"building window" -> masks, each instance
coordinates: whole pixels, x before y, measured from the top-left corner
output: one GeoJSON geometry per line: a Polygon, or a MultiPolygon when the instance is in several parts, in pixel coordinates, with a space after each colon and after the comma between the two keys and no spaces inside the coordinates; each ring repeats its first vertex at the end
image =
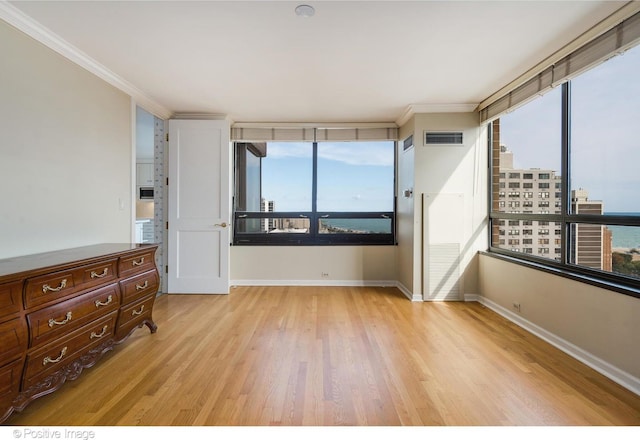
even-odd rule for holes
{"type": "Polygon", "coordinates": [[[377,141],[373,142],[267,142],[263,143],[235,142],[234,245],[250,244],[324,245],[339,244],[395,244],[395,190],[395,141],[377,141]]]}
{"type": "MultiPolygon", "coordinates": [[[[496,210],[491,213],[491,237],[499,236],[497,220],[521,221],[522,226],[534,225],[534,229],[522,229],[522,235],[532,235],[535,243],[543,245],[530,251],[518,252],[517,258],[561,268],[568,272],[584,275],[631,295],[640,296],[640,200],[636,193],[640,185],[640,149],[638,145],[637,123],[640,119],[640,84],[637,79],[640,68],[640,45],[626,51],[623,56],[615,56],[580,74],[490,123],[491,157],[499,159],[499,172],[508,175],[522,174],[523,178],[537,177],[540,191],[524,193],[524,198],[534,201],[541,211],[511,214],[496,210]]],[[[510,249],[499,245],[492,237],[491,252],[510,254],[510,249]]]]}

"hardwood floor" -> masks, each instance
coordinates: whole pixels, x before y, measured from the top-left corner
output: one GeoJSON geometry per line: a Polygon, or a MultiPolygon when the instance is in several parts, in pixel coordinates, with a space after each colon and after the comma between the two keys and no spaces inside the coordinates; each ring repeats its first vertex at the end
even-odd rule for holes
{"type": "Polygon", "coordinates": [[[13,415],[6,423],[14,425],[101,426],[124,425],[241,425],[245,426],[290,425],[377,425],[529,426],[534,425],[640,425],[640,397],[634,394],[477,303],[412,303],[394,288],[306,287],[237,287],[228,295],[165,295],[158,298],[153,315],[159,331],[151,336],[146,328],[137,330],[131,338],[93,367],[55,393],[35,401],[21,413],[13,415]]]}

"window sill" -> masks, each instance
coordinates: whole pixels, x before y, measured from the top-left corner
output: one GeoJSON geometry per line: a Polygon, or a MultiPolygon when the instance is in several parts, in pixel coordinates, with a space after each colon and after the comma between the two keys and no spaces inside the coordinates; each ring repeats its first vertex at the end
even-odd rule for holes
{"type": "Polygon", "coordinates": [[[480,254],[545,272],[573,280],[620,293],[640,299],[640,281],[626,280],[617,281],[602,278],[590,273],[586,270],[583,272],[578,268],[562,266],[559,264],[545,264],[545,262],[527,260],[496,251],[493,250],[489,251],[479,251],[480,254]]]}

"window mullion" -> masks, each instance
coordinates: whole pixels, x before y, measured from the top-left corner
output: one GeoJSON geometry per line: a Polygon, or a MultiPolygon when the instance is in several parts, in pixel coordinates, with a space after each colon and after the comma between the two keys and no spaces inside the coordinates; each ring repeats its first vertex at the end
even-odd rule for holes
{"type": "Polygon", "coordinates": [[[318,143],[313,141],[312,158],[312,212],[310,218],[310,233],[311,237],[317,237],[318,233],[317,202],[318,178],[318,143]]]}
{"type": "Polygon", "coordinates": [[[570,226],[568,222],[568,218],[571,209],[570,184],[570,158],[571,136],[570,132],[571,124],[570,112],[571,104],[570,82],[568,81],[562,85],[562,95],[561,118],[562,116],[561,135],[561,183],[562,187],[561,194],[561,212],[562,218],[561,231],[561,260],[562,264],[568,264],[570,254],[569,247],[573,239],[570,235],[570,226]]]}

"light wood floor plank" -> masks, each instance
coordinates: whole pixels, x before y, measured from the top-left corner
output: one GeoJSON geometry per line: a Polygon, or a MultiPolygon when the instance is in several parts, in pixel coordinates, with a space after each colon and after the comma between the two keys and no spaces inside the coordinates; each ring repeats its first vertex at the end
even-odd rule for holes
{"type": "Polygon", "coordinates": [[[55,393],[38,400],[8,420],[6,424],[82,426],[143,425],[334,426],[454,425],[459,426],[603,425],[640,426],[640,397],[634,394],[477,303],[411,303],[395,288],[313,287],[237,287],[228,295],[165,295],[158,298],[153,314],[159,329],[155,335],[142,328],[93,367],[55,393]]]}

